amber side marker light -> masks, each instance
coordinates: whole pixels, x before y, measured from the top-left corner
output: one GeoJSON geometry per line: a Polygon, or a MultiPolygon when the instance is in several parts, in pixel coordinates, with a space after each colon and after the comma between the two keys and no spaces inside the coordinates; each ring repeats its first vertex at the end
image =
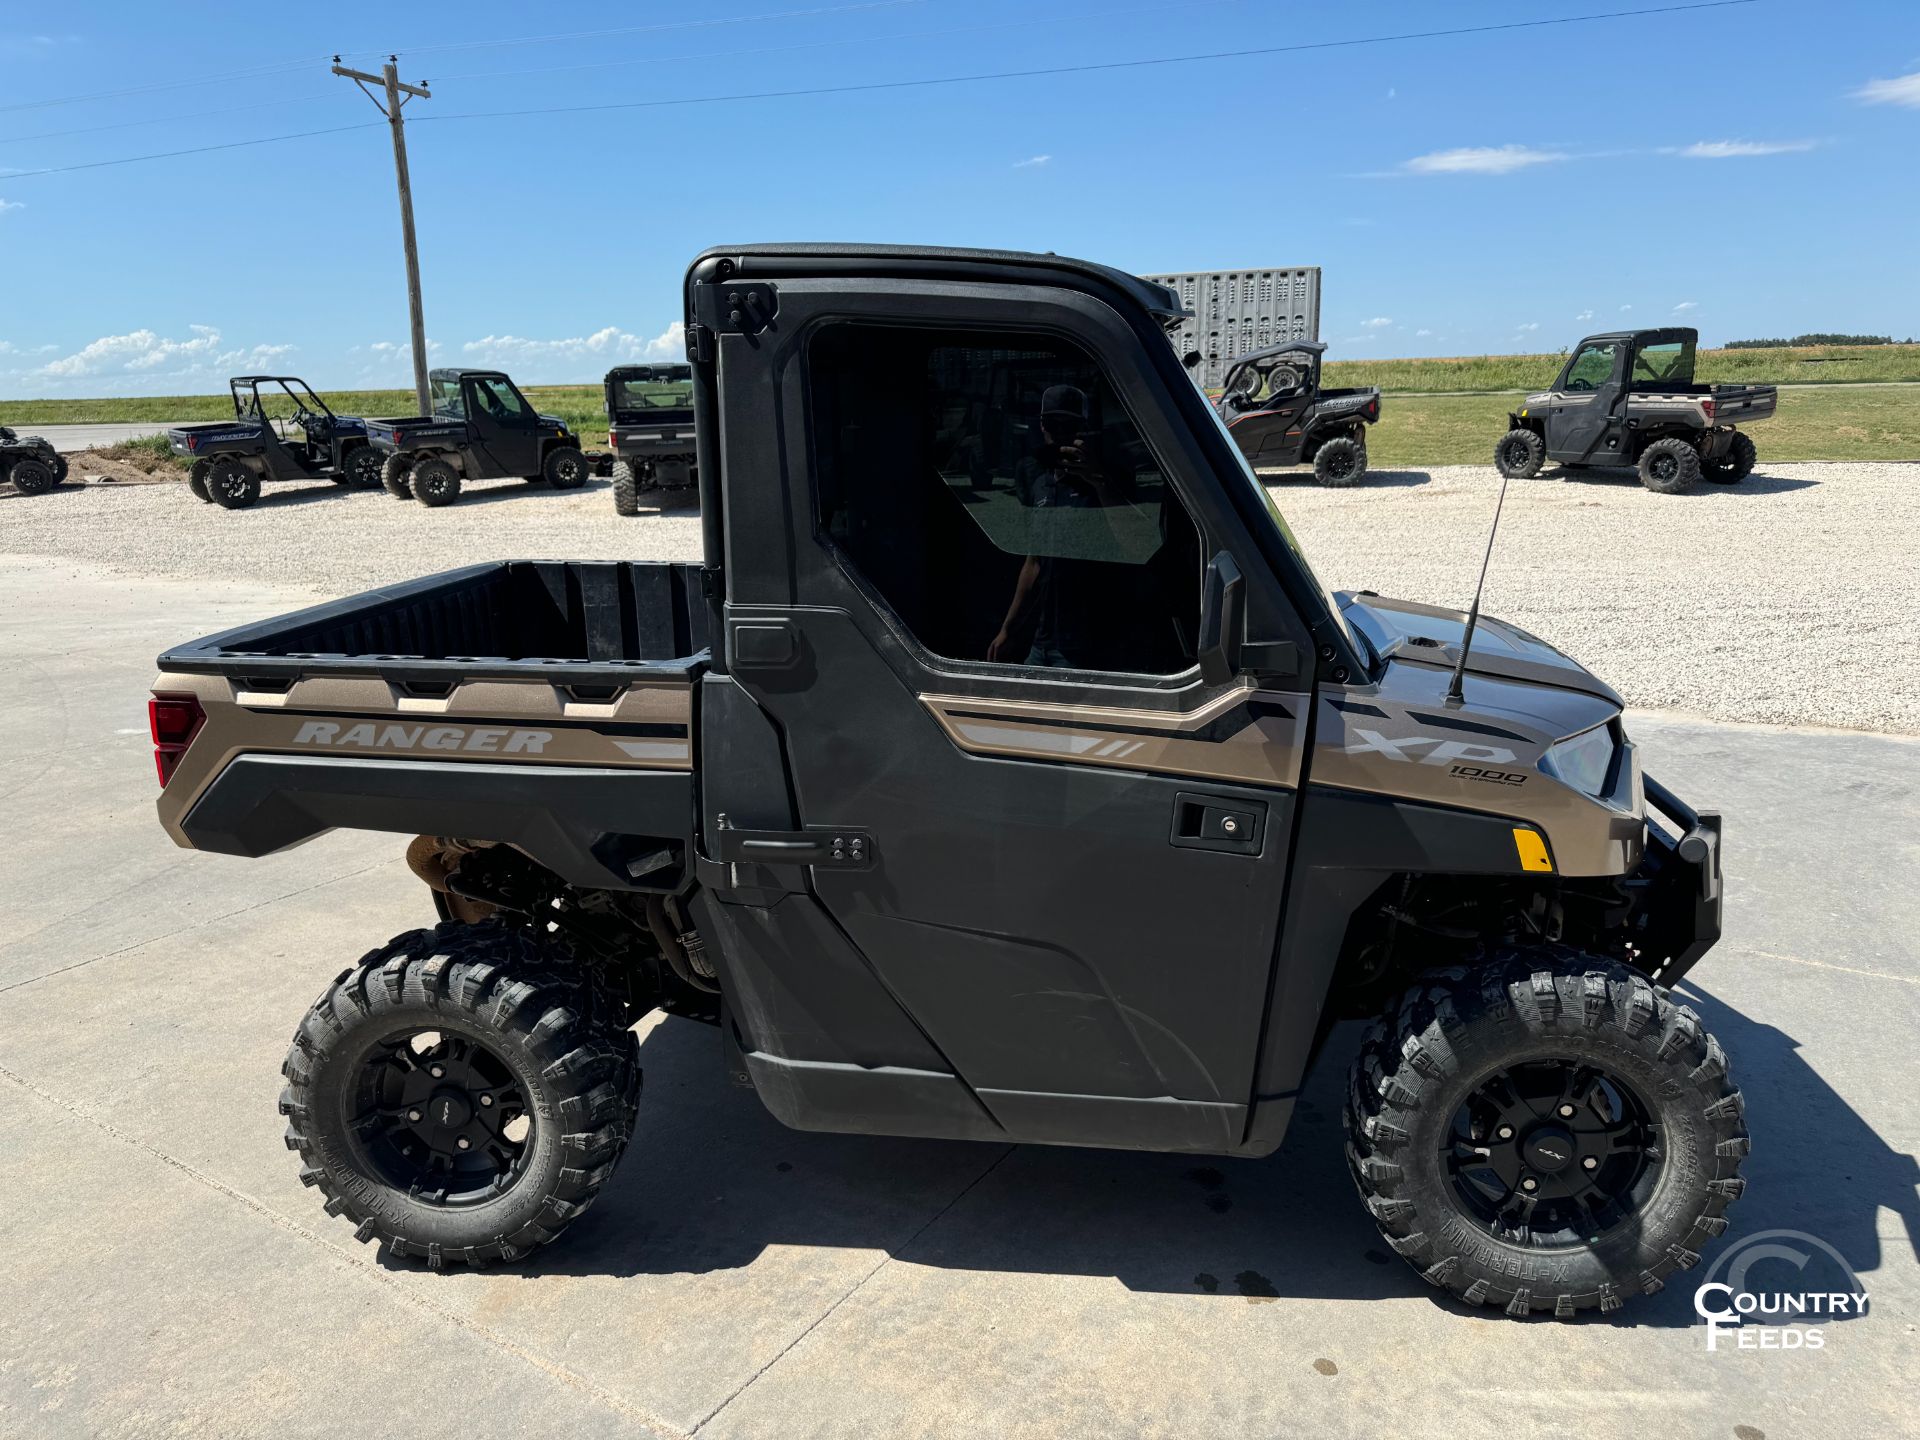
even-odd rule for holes
{"type": "Polygon", "coordinates": [[[1522,871],[1552,873],[1553,867],[1543,837],[1535,830],[1513,826],[1512,833],[1522,871]]]}
{"type": "Polygon", "coordinates": [[[179,762],[204,722],[205,714],[197,698],[191,695],[175,695],[156,693],[147,702],[157,777],[162,789],[166,786],[179,762]]]}

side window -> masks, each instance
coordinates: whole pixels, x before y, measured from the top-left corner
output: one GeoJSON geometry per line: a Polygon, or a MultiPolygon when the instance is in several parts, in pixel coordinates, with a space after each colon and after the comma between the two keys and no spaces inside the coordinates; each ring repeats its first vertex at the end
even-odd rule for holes
{"type": "Polygon", "coordinates": [[[435,378],[430,381],[430,392],[435,414],[464,419],[466,412],[460,384],[457,380],[435,378]]]}
{"type": "Polygon", "coordinates": [[[1643,346],[1636,352],[1633,370],[1634,379],[1655,382],[1690,383],[1692,378],[1691,354],[1680,341],[1643,346]]]}
{"type": "Polygon", "coordinates": [[[510,424],[531,424],[531,415],[524,401],[512,386],[499,377],[482,377],[473,382],[475,401],[480,410],[500,422],[510,424]]]}
{"type": "Polygon", "coordinates": [[[1565,388],[1570,391],[1587,391],[1599,388],[1612,378],[1615,360],[1615,346],[1611,344],[1583,346],[1568,371],[1565,388]]]}
{"type": "Polygon", "coordinates": [[[809,386],[819,528],[921,644],[939,656],[1012,665],[1157,675],[1177,674],[1193,664],[1200,594],[1200,549],[1194,524],[1093,358],[1069,342],[1022,333],[981,333],[845,323],[823,328],[809,349],[809,386]]]}

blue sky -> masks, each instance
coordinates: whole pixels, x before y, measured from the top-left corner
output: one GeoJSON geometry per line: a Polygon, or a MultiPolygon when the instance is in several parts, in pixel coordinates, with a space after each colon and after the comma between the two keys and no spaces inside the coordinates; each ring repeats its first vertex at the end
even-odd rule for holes
{"type": "Polygon", "coordinates": [[[1682,320],[1708,341],[1815,330],[1920,334],[1920,4],[1770,0],[1685,13],[978,83],[466,120],[475,112],[632,104],[1299,45],[1636,8],[1661,0],[1314,5],[1272,0],[878,0],[716,0],[712,5],[544,6],[465,0],[458,6],[83,3],[0,15],[0,397],[209,392],[231,371],[283,367],[327,388],[407,383],[406,315],[390,148],[373,106],[327,66],[335,50],[367,69],[397,49],[404,77],[433,85],[407,112],[432,359],[505,365],[526,383],[593,380],[619,359],[676,352],[678,281],[689,257],[712,242],[846,238],[1058,250],[1144,272],[1314,263],[1324,268],[1323,335],[1337,357],[1556,351],[1591,329],[1682,320]],[[22,173],[373,121],[373,127],[218,152],[45,174],[22,173]]]}

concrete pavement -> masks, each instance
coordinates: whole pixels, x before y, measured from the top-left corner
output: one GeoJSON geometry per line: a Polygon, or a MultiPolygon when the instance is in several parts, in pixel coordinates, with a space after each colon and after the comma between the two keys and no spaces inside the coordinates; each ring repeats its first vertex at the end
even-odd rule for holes
{"type": "Polygon", "coordinates": [[[22,434],[35,434],[47,439],[59,453],[72,453],[161,433],[183,422],[159,421],[158,422],[65,424],[14,427],[22,434]]]}
{"type": "Polygon", "coordinates": [[[1848,1259],[1873,1297],[1869,1315],[1829,1326],[1820,1352],[1707,1354],[1685,1282],[1604,1321],[1516,1323],[1440,1301],[1379,1240],[1353,1193],[1339,1149],[1340,1074],[1354,1037],[1337,1035],[1283,1151],[1263,1162],[810,1135],[785,1130],[724,1077],[713,1032],[680,1020],[647,1027],[642,1119],[621,1171],[591,1214],[559,1245],[517,1270],[437,1275],[385,1261],[324,1214],[280,1142],[277,1068],[301,1010],[352,957],[432,914],[393,837],[340,835],[251,863],[175,850],[156,827],[143,698],[160,646],[311,598],[300,592],[117,578],[75,564],[0,558],[0,802],[9,818],[0,923],[0,1435],[823,1435],[1312,1434],[1769,1436],[1908,1434],[1920,1297],[1915,1038],[1920,1031],[1920,743],[1865,735],[1764,730],[1645,715],[1629,717],[1650,771],[1693,801],[1728,813],[1729,934],[1696,973],[1693,1002],[1732,1055],[1755,1139],[1734,1237],[1785,1227],[1818,1235],[1848,1259]]]}

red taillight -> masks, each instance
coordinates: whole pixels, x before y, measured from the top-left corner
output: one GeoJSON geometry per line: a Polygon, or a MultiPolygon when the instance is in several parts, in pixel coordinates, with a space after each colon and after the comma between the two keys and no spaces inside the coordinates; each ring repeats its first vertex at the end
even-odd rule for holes
{"type": "Polygon", "coordinates": [[[198,436],[189,434],[187,442],[187,447],[190,453],[197,450],[198,436]]]}
{"type": "Polygon", "coordinates": [[[617,448],[618,444],[618,439],[617,434],[614,430],[610,429],[608,433],[608,442],[609,448],[617,448]]]}
{"type": "Polygon", "coordinates": [[[1710,398],[1702,398],[1701,403],[1704,416],[1708,421],[1713,421],[1715,414],[1715,401],[1710,398]]]}
{"type": "Polygon", "coordinates": [[[157,778],[163,789],[167,785],[178,763],[204,722],[205,716],[198,699],[191,695],[163,694],[156,693],[149,700],[150,731],[154,747],[157,778]]]}

